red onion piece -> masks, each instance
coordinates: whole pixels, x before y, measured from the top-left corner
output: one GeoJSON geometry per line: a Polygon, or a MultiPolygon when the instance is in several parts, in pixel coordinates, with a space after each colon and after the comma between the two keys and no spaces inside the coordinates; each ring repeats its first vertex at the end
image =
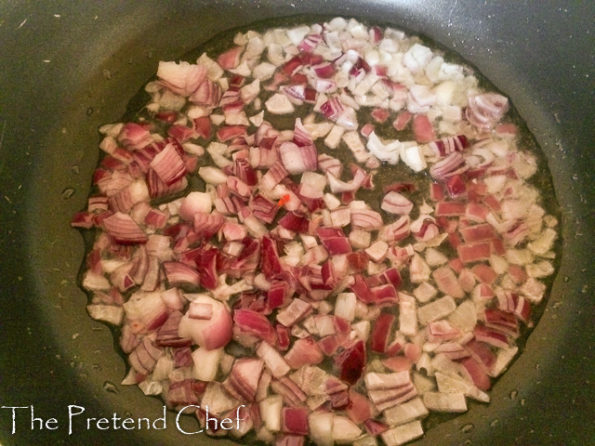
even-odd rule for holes
{"type": "Polygon", "coordinates": [[[244,49],[243,47],[239,46],[235,46],[223,53],[218,56],[217,62],[222,68],[226,70],[230,70],[235,68],[239,65],[240,61],[240,57],[244,49]]]}
{"type": "Polygon", "coordinates": [[[393,126],[397,131],[401,131],[404,130],[409,123],[411,119],[412,115],[410,112],[406,111],[401,111],[397,116],[394,122],[393,121],[393,126]]]}
{"type": "Polygon", "coordinates": [[[276,342],[276,332],[272,325],[264,315],[251,310],[242,309],[234,311],[233,321],[243,331],[254,335],[274,346],[276,342]]]}
{"type": "Polygon", "coordinates": [[[322,36],[319,34],[308,34],[302,41],[298,46],[298,49],[305,52],[310,52],[318,46],[318,44],[322,42],[322,36]]]}
{"type": "Polygon", "coordinates": [[[371,113],[371,117],[378,123],[382,124],[383,123],[387,120],[389,116],[389,112],[387,109],[378,107],[373,109],[371,113]]]}
{"type": "Polygon", "coordinates": [[[308,171],[315,171],[317,168],[317,158],[318,156],[316,148],[313,144],[304,146],[299,146],[291,142],[286,142],[280,145],[279,151],[282,163],[286,170],[291,174],[296,174],[308,171]]]}
{"type": "Polygon", "coordinates": [[[216,234],[220,230],[223,225],[225,221],[224,217],[220,214],[216,212],[209,213],[199,212],[195,212],[193,218],[193,227],[195,231],[197,236],[207,239],[211,237],[216,234]]]}
{"type": "Polygon", "coordinates": [[[452,270],[447,266],[443,266],[433,271],[432,276],[436,282],[437,286],[443,293],[451,296],[457,298],[462,298],[465,294],[452,270]]]}
{"type": "Polygon", "coordinates": [[[231,340],[232,334],[232,319],[230,313],[225,304],[202,294],[196,296],[193,301],[197,303],[212,304],[212,316],[210,320],[191,319],[188,313],[185,314],[180,323],[179,328],[179,337],[189,337],[198,345],[208,350],[212,350],[220,348],[224,346],[231,340]]]}
{"type": "Polygon", "coordinates": [[[182,405],[197,404],[199,403],[199,396],[201,392],[196,391],[200,388],[195,385],[199,383],[192,379],[186,379],[180,381],[172,382],[168,390],[166,401],[174,407],[182,405]]]}
{"type": "Polygon", "coordinates": [[[308,365],[315,365],[321,363],[324,359],[323,354],[316,342],[312,337],[305,338],[296,340],[293,345],[284,358],[292,369],[298,369],[303,366],[308,365]]]}
{"type": "Polygon", "coordinates": [[[340,378],[350,384],[355,384],[359,379],[363,373],[363,369],[366,363],[366,353],[364,341],[359,341],[334,358],[334,362],[340,369],[340,378]]]}
{"type": "Polygon", "coordinates": [[[261,220],[266,223],[272,223],[280,207],[275,203],[269,200],[262,195],[258,194],[252,199],[251,203],[251,207],[254,215],[261,220]]]}
{"type": "Polygon", "coordinates": [[[93,217],[91,213],[84,211],[80,212],[77,212],[72,218],[70,223],[72,227],[88,229],[92,228],[94,226],[93,217]]]}
{"type": "Polygon", "coordinates": [[[468,106],[466,110],[465,115],[469,122],[480,129],[485,130],[490,129],[496,125],[508,110],[509,106],[507,97],[494,93],[485,93],[468,97],[468,106]]]}
{"type": "Polygon", "coordinates": [[[158,359],[162,356],[163,352],[160,348],[156,347],[148,337],[144,337],[142,341],[132,352],[129,356],[129,361],[132,367],[137,371],[148,375],[153,369],[158,359]]]}
{"type": "Polygon", "coordinates": [[[325,248],[331,255],[344,254],[352,251],[349,241],[342,230],[339,228],[322,227],[317,229],[317,234],[325,248]]]}
{"type": "Polygon", "coordinates": [[[156,344],[165,347],[175,347],[177,348],[189,346],[192,342],[190,338],[183,338],[178,335],[178,327],[183,316],[180,311],[174,311],[169,314],[167,319],[161,327],[157,330],[156,344]]]}
{"type": "Polygon", "coordinates": [[[401,215],[406,215],[410,213],[413,208],[413,203],[408,199],[404,196],[397,192],[391,191],[386,194],[383,199],[381,204],[381,208],[387,212],[394,214],[401,215]]]}
{"type": "MultiPolygon", "coordinates": [[[[280,182],[289,175],[288,171],[284,166],[284,162],[278,161],[272,165],[270,169],[266,172],[261,181],[261,185],[266,189],[270,190],[274,188],[280,182]]],[[[301,159],[300,164],[301,166],[301,159]]]]}
{"type": "Polygon", "coordinates": [[[490,379],[488,375],[479,364],[479,363],[472,358],[466,358],[461,363],[468,374],[470,378],[477,387],[482,390],[487,390],[491,387],[491,383],[490,379]]]}
{"type": "Polygon", "coordinates": [[[418,114],[413,117],[413,121],[412,126],[416,141],[422,143],[427,143],[432,141],[436,139],[436,136],[432,124],[428,118],[425,114],[418,114]]]}
{"type": "Polygon", "coordinates": [[[332,78],[335,74],[336,70],[334,65],[330,63],[326,62],[312,67],[312,68],[318,77],[322,79],[327,79],[332,78]]]}
{"type": "Polygon", "coordinates": [[[349,418],[356,424],[360,424],[371,418],[372,414],[372,409],[370,401],[365,396],[360,393],[353,390],[354,389],[349,389],[348,395],[349,399],[349,404],[345,410],[349,418]]]}
{"type": "Polygon", "coordinates": [[[391,314],[383,313],[376,319],[371,335],[371,350],[378,353],[384,353],[386,349],[391,331],[392,325],[395,319],[395,316],[391,314]]]}
{"type": "Polygon", "coordinates": [[[102,225],[106,232],[116,240],[116,242],[126,244],[145,243],[148,239],[146,234],[130,216],[120,212],[116,212],[116,213],[102,220],[102,225]]]}
{"type": "Polygon", "coordinates": [[[164,262],[163,266],[166,277],[169,284],[174,287],[179,286],[185,286],[198,287],[200,283],[200,275],[198,271],[183,263],[179,262],[164,262]]]}
{"type": "Polygon", "coordinates": [[[456,151],[461,152],[470,145],[467,138],[465,135],[457,135],[455,136],[450,136],[442,138],[438,140],[433,141],[428,144],[430,148],[434,151],[437,156],[443,157],[451,153],[456,151]]]}
{"type": "Polygon", "coordinates": [[[453,152],[430,167],[430,173],[432,177],[438,180],[443,180],[451,176],[466,170],[467,168],[464,157],[458,152],[453,152]]]}
{"type": "Polygon", "coordinates": [[[241,358],[235,361],[228,379],[229,383],[238,394],[246,401],[252,401],[255,399],[259,381],[264,369],[264,363],[261,359],[253,358],[241,358]]]}
{"type": "Polygon", "coordinates": [[[370,231],[381,228],[383,223],[381,215],[377,212],[370,209],[352,209],[351,214],[351,223],[354,227],[359,228],[370,231]]]}
{"type": "Polygon", "coordinates": [[[241,125],[234,125],[232,126],[227,126],[221,127],[217,130],[216,135],[218,140],[222,142],[226,142],[235,138],[246,135],[247,131],[246,127],[241,125]]]}
{"type": "Polygon", "coordinates": [[[189,101],[198,105],[210,107],[214,107],[218,105],[222,95],[222,90],[218,83],[214,82],[209,79],[205,79],[198,87],[194,93],[188,97],[189,101]]]}
{"type": "Polygon", "coordinates": [[[463,263],[470,263],[481,260],[488,260],[491,254],[491,248],[489,243],[485,242],[481,242],[477,243],[458,245],[457,250],[459,257],[463,263]]]}
{"type": "Polygon", "coordinates": [[[388,430],[389,426],[388,426],[384,423],[377,421],[373,419],[367,419],[364,424],[366,429],[366,430],[370,435],[375,436],[380,434],[388,430]]]}
{"type": "Polygon", "coordinates": [[[279,311],[277,315],[277,321],[285,326],[290,327],[302,319],[311,312],[312,306],[307,302],[301,299],[295,297],[288,306],[279,311]]]}
{"type": "Polygon", "coordinates": [[[283,227],[289,230],[300,233],[307,233],[309,226],[309,222],[306,216],[299,214],[295,212],[288,212],[279,220],[278,224],[283,227]]]}
{"type": "Polygon", "coordinates": [[[262,246],[261,267],[262,271],[267,279],[271,279],[278,275],[282,272],[282,268],[277,251],[276,243],[270,238],[265,236],[263,237],[261,242],[262,246]]]}

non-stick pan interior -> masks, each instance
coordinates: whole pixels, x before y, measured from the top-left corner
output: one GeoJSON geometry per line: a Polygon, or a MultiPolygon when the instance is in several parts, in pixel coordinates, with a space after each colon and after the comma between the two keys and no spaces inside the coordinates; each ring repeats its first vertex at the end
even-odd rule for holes
{"type": "Polygon", "coordinates": [[[10,409],[0,409],[0,440],[3,445],[54,444],[212,444],[204,434],[183,436],[174,425],[175,414],[168,415],[168,430],[100,431],[76,421],[68,436],[67,405],[83,406],[88,417],[117,415],[155,418],[161,415],[162,401],[145,397],[138,389],[119,385],[125,371],[124,360],[114,352],[112,334],[105,325],[90,320],[85,312],[86,296],[78,287],[76,280],[84,250],[81,234],[69,228],[70,215],[83,207],[89,191],[91,173],[97,162],[98,125],[120,120],[128,102],[155,71],[158,60],[176,58],[223,30],[272,17],[311,14],[354,16],[418,32],[457,52],[473,64],[511,99],[546,153],[562,211],[564,244],[562,265],[546,310],[526,346],[526,351],[494,386],[490,405],[473,405],[468,413],[432,428],[419,444],[581,444],[595,435],[588,416],[592,412],[592,381],[590,345],[592,341],[592,229],[589,225],[593,194],[592,118],[591,41],[588,33],[594,9],[586,3],[541,2],[537,3],[421,1],[369,1],[280,2],[250,1],[116,2],[13,2],[0,5],[0,182],[2,260],[0,294],[0,403],[4,406],[34,406],[36,416],[58,418],[59,430],[31,429],[29,411],[17,409],[16,434],[11,435],[10,409]]]}

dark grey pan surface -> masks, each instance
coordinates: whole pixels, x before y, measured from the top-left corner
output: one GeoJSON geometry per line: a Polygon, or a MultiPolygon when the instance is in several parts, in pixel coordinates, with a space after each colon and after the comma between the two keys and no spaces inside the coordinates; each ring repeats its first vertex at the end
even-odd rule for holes
{"type": "Polygon", "coordinates": [[[75,423],[73,436],[68,436],[66,415],[69,403],[86,407],[87,416],[160,416],[161,402],[144,397],[139,390],[118,385],[126,367],[112,347],[112,335],[106,327],[89,319],[84,309],[86,297],[77,286],[76,277],[84,249],[81,235],[67,226],[71,215],[82,207],[89,190],[89,178],[97,160],[98,125],[120,119],[129,100],[154,71],[158,60],[177,58],[222,30],[271,17],[311,14],[355,16],[417,31],[456,51],[482,71],[500,89],[509,96],[546,153],[562,212],[564,243],[562,265],[542,320],[529,338],[525,352],[495,386],[489,406],[474,405],[468,413],[431,429],[419,444],[430,445],[586,445],[595,440],[593,400],[593,174],[595,167],[593,151],[593,2],[426,1],[191,1],[163,2],[152,0],[140,2],[5,1],[0,3],[0,287],[0,406],[35,406],[36,416],[58,418],[59,430],[31,430],[28,411],[17,411],[16,435],[11,435],[10,409],[0,409],[0,441],[2,445],[65,444],[171,445],[213,443],[201,434],[183,437],[175,428],[170,417],[168,431],[101,431],[75,423]],[[117,393],[105,391],[105,381],[114,382],[117,393]]]}

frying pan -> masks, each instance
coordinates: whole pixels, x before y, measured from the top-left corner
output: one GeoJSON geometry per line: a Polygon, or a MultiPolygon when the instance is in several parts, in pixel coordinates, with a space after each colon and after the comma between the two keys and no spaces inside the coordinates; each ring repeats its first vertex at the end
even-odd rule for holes
{"type": "Polygon", "coordinates": [[[4,1],[0,3],[0,274],[0,404],[4,406],[34,406],[35,416],[58,419],[59,430],[31,429],[29,411],[17,410],[16,433],[12,436],[10,410],[0,408],[0,441],[2,445],[60,444],[133,445],[210,444],[214,441],[201,434],[186,437],[170,426],[167,430],[102,431],[77,424],[69,437],[65,421],[68,404],[84,406],[87,416],[158,417],[162,402],[145,397],[138,389],[118,385],[125,372],[125,362],[114,352],[111,330],[85,315],[86,295],[77,287],[77,276],[84,251],[83,239],[67,225],[72,214],[83,207],[89,191],[91,173],[97,162],[98,125],[120,119],[130,98],[152,76],[160,59],[174,59],[223,30],[273,17],[313,14],[354,16],[370,21],[388,23],[426,36],[459,53],[509,96],[546,154],[562,215],[563,259],[542,318],[528,340],[524,352],[494,386],[490,405],[472,405],[470,412],[433,427],[418,444],[587,445],[595,438],[593,415],[593,273],[593,59],[591,29],[594,13],[593,3],[553,1],[521,2],[344,0],[279,2],[272,0],[201,1],[79,2],[60,0],[49,2],[4,1]]]}

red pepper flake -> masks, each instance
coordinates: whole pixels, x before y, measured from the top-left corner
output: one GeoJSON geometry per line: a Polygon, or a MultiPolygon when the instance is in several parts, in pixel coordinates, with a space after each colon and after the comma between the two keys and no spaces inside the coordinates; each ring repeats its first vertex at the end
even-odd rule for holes
{"type": "Polygon", "coordinates": [[[282,207],[287,203],[290,201],[290,194],[286,194],[281,197],[281,199],[277,202],[278,207],[282,207]]]}

